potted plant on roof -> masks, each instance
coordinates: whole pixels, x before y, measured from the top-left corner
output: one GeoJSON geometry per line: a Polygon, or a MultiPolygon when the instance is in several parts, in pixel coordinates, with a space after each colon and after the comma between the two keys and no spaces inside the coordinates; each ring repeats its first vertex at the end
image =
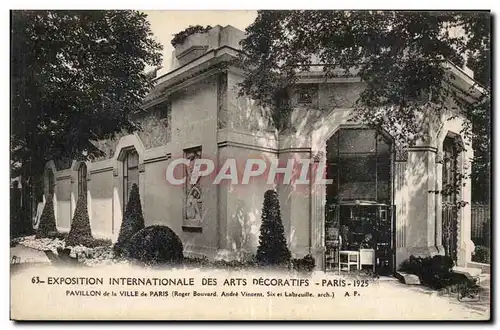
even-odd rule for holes
{"type": "Polygon", "coordinates": [[[175,56],[179,59],[183,57],[188,53],[193,53],[191,52],[200,53],[205,52],[208,47],[208,32],[213,28],[209,25],[204,27],[199,25],[194,25],[196,26],[191,26],[175,34],[171,42],[172,45],[175,49],[175,56]]]}

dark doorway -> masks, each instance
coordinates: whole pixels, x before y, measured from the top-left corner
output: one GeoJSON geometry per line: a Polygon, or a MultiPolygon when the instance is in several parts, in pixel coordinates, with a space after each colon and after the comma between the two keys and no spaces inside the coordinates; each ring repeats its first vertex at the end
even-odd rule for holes
{"type": "Polygon", "coordinates": [[[380,274],[392,274],[394,267],[394,244],[393,240],[394,208],[392,204],[392,147],[390,139],[378,133],[372,129],[341,129],[327,141],[327,178],[334,181],[326,187],[325,228],[325,235],[327,251],[327,255],[333,255],[327,250],[334,249],[349,251],[374,250],[376,271],[380,274]],[[337,246],[331,242],[337,242],[337,246]]]}
{"type": "Polygon", "coordinates": [[[458,213],[457,198],[459,186],[458,157],[458,145],[456,139],[450,137],[446,137],[443,143],[443,161],[442,184],[442,243],[445,251],[445,255],[449,256],[455,261],[457,261],[458,233],[458,213]]]}

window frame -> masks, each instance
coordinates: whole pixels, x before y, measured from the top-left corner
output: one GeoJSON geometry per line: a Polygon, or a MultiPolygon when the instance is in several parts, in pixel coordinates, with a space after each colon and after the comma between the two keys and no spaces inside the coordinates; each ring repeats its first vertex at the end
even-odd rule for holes
{"type": "Polygon", "coordinates": [[[327,178],[334,180],[333,185],[336,185],[336,189],[333,193],[331,202],[336,205],[345,204],[351,204],[356,201],[368,201],[383,205],[392,205],[393,165],[393,141],[387,136],[369,128],[340,128],[330,138],[327,142],[327,157],[335,152],[332,162],[328,158],[328,167],[332,166],[335,171],[332,176],[327,178]],[[341,175],[342,171],[341,167],[342,159],[342,155],[353,155],[366,157],[368,163],[374,162],[374,190],[375,198],[369,198],[355,197],[347,199],[345,198],[340,199],[341,187],[341,175]],[[365,151],[357,152],[356,150],[352,151],[341,151],[340,140],[342,132],[349,131],[373,131],[375,136],[374,152],[365,151]],[[388,188],[387,197],[381,198],[379,190],[379,183],[386,180],[380,180],[379,174],[385,163],[388,168],[388,172],[387,176],[388,188]],[[379,145],[382,142],[388,146],[387,158],[381,161],[381,155],[385,155],[385,153],[380,152],[379,145]],[[328,150],[333,146],[336,150],[328,150]],[[374,160],[369,160],[370,156],[374,160]],[[331,139],[337,139],[333,142],[331,139]]]}
{"type": "Polygon", "coordinates": [[[139,155],[136,149],[132,147],[132,149],[126,151],[126,153],[123,162],[123,212],[125,212],[127,206],[129,195],[129,191],[128,187],[129,183],[129,174],[130,170],[137,169],[137,183],[139,186],[139,155]],[[130,160],[135,153],[137,160],[136,165],[130,165],[130,160]]]}
{"type": "Polygon", "coordinates": [[[318,94],[318,86],[314,84],[306,84],[299,86],[297,92],[297,102],[298,104],[307,105],[313,104],[318,94]],[[302,97],[307,94],[306,98],[302,97]]]}
{"type": "Polygon", "coordinates": [[[86,198],[88,189],[87,184],[87,168],[86,164],[83,162],[79,165],[78,170],[78,198],[81,194],[84,198],[86,198]]]}
{"type": "Polygon", "coordinates": [[[55,192],[55,178],[52,169],[48,168],[46,171],[47,185],[47,193],[49,196],[53,196],[55,192]]]}
{"type": "Polygon", "coordinates": [[[446,194],[442,197],[444,204],[455,204],[457,200],[457,195],[451,190],[455,189],[458,181],[456,176],[458,172],[459,166],[458,158],[459,154],[458,148],[455,141],[452,137],[447,136],[443,142],[443,155],[442,178],[442,187],[444,191],[450,190],[450,193],[446,194]],[[447,187],[451,185],[451,188],[447,187]]]}

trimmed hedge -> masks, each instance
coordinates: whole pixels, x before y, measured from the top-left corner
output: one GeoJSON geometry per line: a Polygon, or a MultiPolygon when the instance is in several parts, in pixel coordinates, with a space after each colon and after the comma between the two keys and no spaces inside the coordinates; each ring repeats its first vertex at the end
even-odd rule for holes
{"type": "Polygon", "coordinates": [[[406,260],[400,265],[400,270],[407,273],[417,275],[422,283],[423,284],[434,289],[440,289],[454,284],[456,277],[452,271],[454,264],[453,260],[448,256],[436,255],[432,257],[426,257],[424,258],[411,255],[408,260],[406,260]]]}
{"type": "Polygon", "coordinates": [[[51,232],[47,237],[47,238],[56,239],[63,241],[67,238],[68,234],[67,232],[62,233],[60,232],[51,232]]]}
{"type": "Polygon", "coordinates": [[[145,227],[140,198],[138,186],[134,183],[131,189],[129,198],[123,218],[118,238],[115,244],[113,249],[116,256],[119,256],[123,254],[127,254],[127,250],[129,243],[130,239],[137,233],[145,227]]]}
{"type": "Polygon", "coordinates": [[[172,40],[171,39],[171,44],[174,48],[175,47],[180,44],[184,43],[185,40],[191,35],[197,33],[201,33],[208,32],[208,31],[213,28],[209,25],[208,25],[204,27],[199,25],[195,25],[195,26],[190,25],[189,27],[175,34],[172,40]]]}
{"type": "Polygon", "coordinates": [[[139,231],[130,239],[127,251],[127,256],[148,265],[180,264],[184,261],[183,250],[183,245],[181,240],[173,230],[166,226],[158,225],[154,225],[145,228],[139,231]]]}
{"type": "Polygon", "coordinates": [[[471,298],[475,297],[480,293],[481,289],[475,278],[470,278],[462,274],[453,272],[452,269],[454,263],[452,259],[447,256],[437,255],[433,257],[425,257],[427,258],[415,257],[412,255],[410,258],[401,264],[400,270],[408,273],[417,275],[423,285],[427,286],[433,289],[443,289],[449,292],[458,292],[459,296],[459,300],[467,297],[471,298]]]}
{"type": "Polygon", "coordinates": [[[305,258],[293,259],[291,260],[293,269],[299,272],[303,272],[310,273],[314,270],[315,266],[315,261],[314,257],[310,254],[309,254],[304,257],[305,258]]]}
{"type": "Polygon", "coordinates": [[[39,225],[36,234],[36,238],[41,238],[52,237],[58,234],[54,212],[53,197],[52,195],[48,196],[41,216],[39,225]]]}
{"type": "Polygon", "coordinates": [[[481,263],[490,264],[490,249],[487,247],[479,245],[475,247],[475,251],[473,256],[472,257],[472,261],[481,263]]]}
{"type": "Polygon", "coordinates": [[[65,241],[66,246],[76,246],[81,245],[90,247],[89,244],[92,245],[94,240],[92,234],[88,213],[86,196],[80,195],[78,199],[74,216],[71,224],[70,231],[65,241]]]}
{"type": "Polygon", "coordinates": [[[198,267],[220,269],[243,269],[256,268],[257,266],[254,259],[246,260],[228,260],[230,261],[222,260],[211,260],[204,256],[202,257],[184,257],[184,265],[191,267],[198,267]]]}
{"type": "Polygon", "coordinates": [[[257,250],[256,259],[260,265],[271,266],[285,266],[290,262],[291,256],[290,250],[288,249],[286,240],[284,234],[284,229],[281,218],[279,201],[277,192],[273,190],[269,190],[265,192],[262,214],[262,220],[260,230],[259,245],[257,250]]]}
{"type": "MultiPolygon", "coordinates": [[[[224,260],[211,260],[204,256],[202,257],[184,257],[184,262],[185,266],[221,269],[258,269],[259,267],[254,258],[247,260],[232,260],[228,261],[224,260]]],[[[299,258],[291,259],[289,271],[290,270],[296,271],[300,273],[309,273],[313,272],[316,264],[314,258],[310,253],[303,258],[299,258]]]]}
{"type": "Polygon", "coordinates": [[[81,244],[79,244],[88,248],[92,248],[103,247],[111,246],[113,245],[111,239],[101,239],[92,238],[82,241],[81,244]]]}

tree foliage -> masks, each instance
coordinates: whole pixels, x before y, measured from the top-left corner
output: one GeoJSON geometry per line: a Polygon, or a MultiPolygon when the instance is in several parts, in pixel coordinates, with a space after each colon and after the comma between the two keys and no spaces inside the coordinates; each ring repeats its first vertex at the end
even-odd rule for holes
{"type": "Polygon", "coordinates": [[[272,265],[281,266],[285,265],[290,261],[291,255],[284,234],[284,229],[281,218],[280,207],[277,191],[269,190],[264,195],[264,200],[262,212],[262,220],[260,230],[259,244],[256,256],[257,261],[262,265],[272,265]]]}
{"type": "MultiPolygon", "coordinates": [[[[490,83],[489,59],[490,55],[490,15],[486,12],[347,11],[260,11],[254,23],[246,29],[247,36],[242,42],[243,52],[239,63],[248,75],[241,85],[241,93],[252,97],[274,111],[273,119],[278,129],[286,129],[290,126],[289,117],[291,111],[290,94],[297,82],[298,73],[320,67],[327,77],[339,75],[358,75],[366,85],[356,101],[353,120],[361,121],[379,130],[388,130],[400,146],[410,145],[422,138],[423,118],[430,118],[428,111],[438,113],[452,107],[461,108],[467,116],[471,125],[463,128],[481,157],[487,158],[489,141],[490,83]],[[483,96],[472,104],[465,102],[459,92],[452,87],[454,78],[449,69],[450,62],[459,67],[465,64],[476,70],[476,76],[484,87],[483,96]]],[[[488,165],[489,159],[477,159],[488,165]]]]}
{"type": "Polygon", "coordinates": [[[31,176],[40,174],[46,161],[66,157],[73,159],[87,159],[102,155],[102,151],[94,146],[93,141],[111,137],[122,130],[130,131],[136,129],[130,119],[132,114],[140,111],[142,100],[152,86],[152,82],[145,72],[145,68],[159,66],[161,59],[161,45],[154,40],[146,15],[135,11],[12,11],[11,46],[12,51],[11,74],[12,108],[11,139],[13,175],[31,176]]]}

